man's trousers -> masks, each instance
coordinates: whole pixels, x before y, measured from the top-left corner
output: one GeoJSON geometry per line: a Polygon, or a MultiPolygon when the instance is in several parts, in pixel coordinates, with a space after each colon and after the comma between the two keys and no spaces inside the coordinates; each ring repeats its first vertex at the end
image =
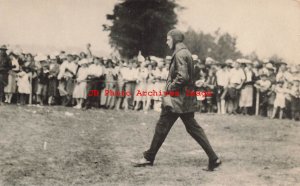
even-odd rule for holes
{"type": "Polygon", "coordinates": [[[211,160],[215,160],[218,158],[211,146],[203,130],[194,118],[194,114],[193,112],[189,113],[184,113],[180,114],[178,113],[174,113],[168,110],[164,107],[161,112],[160,118],[159,119],[156,125],[155,132],[151,144],[150,149],[144,152],[144,157],[149,161],[154,161],[157,153],[159,149],[163,143],[175,121],[180,117],[182,120],[185,126],[187,131],[197,142],[204,150],[208,156],[210,161],[211,160]]]}

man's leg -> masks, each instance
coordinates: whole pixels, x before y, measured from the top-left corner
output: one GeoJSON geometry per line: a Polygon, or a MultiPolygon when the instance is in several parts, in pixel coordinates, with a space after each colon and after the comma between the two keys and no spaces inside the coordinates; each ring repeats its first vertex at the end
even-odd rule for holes
{"type": "Polygon", "coordinates": [[[210,144],[204,131],[199,125],[195,119],[194,118],[194,113],[185,113],[180,116],[185,126],[187,131],[198,143],[204,150],[208,156],[210,161],[214,161],[214,160],[218,159],[218,158],[210,144]]]}
{"type": "Polygon", "coordinates": [[[151,144],[150,149],[144,152],[144,158],[152,162],[155,160],[155,157],[159,149],[163,143],[169,132],[171,128],[177,119],[178,119],[179,115],[171,112],[165,108],[163,108],[159,119],[156,125],[155,131],[151,144]]]}

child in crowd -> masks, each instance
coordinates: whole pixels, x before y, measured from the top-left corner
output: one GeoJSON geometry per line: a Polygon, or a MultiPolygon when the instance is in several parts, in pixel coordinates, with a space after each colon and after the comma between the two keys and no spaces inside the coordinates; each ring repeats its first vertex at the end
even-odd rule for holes
{"type": "Polygon", "coordinates": [[[49,72],[48,65],[47,66],[46,61],[44,61],[43,64],[42,68],[38,71],[37,77],[38,81],[37,92],[36,91],[37,97],[37,102],[42,106],[44,105],[44,101],[45,101],[47,97],[48,79],[49,72]]]}
{"type": "Polygon", "coordinates": [[[273,111],[271,118],[274,119],[276,115],[278,108],[279,110],[279,119],[282,119],[283,113],[283,111],[285,107],[285,89],[283,88],[283,84],[284,82],[283,81],[279,81],[275,87],[275,91],[276,95],[274,102],[274,106],[273,111]]]}
{"type": "Polygon", "coordinates": [[[272,84],[271,83],[267,78],[267,75],[262,73],[260,77],[261,79],[257,81],[256,82],[254,86],[258,89],[259,93],[260,111],[261,115],[265,116],[267,115],[268,103],[268,93],[270,89],[272,84]]]}
{"type": "Polygon", "coordinates": [[[21,67],[20,70],[20,71],[17,75],[17,80],[18,92],[20,96],[20,103],[21,105],[25,105],[27,101],[28,97],[31,92],[31,87],[32,89],[29,78],[30,74],[30,69],[25,67],[21,67]]]}

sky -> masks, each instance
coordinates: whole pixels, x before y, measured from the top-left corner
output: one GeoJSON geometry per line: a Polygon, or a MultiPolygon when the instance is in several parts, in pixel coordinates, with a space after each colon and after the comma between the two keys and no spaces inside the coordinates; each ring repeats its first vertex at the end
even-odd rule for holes
{"type": "MultiPolygon", "coordinates": [[[[113,7],[119,0],[0,0],[0,44],[8,44],[11,46],[19,45],[24,51],[43,52],[52,52],[63,49],[72,52],[78,52],[85,49],[86,43],[91,43],[94,53],[100,55],[108,55],[112,50],[109,44],[108,32],[102,31],[102,24],[110,23],[106,20],[106,14],[112,13],[113,7]]],[[[275,54],[283,58],[289,63],[300,64],[300,0],[177,0],[177,3],[186,8],[178,13],[178,28],[184,31],[190,27],[196,30],[211,33],[219,28],[224,32],[228,32],[237,37],[237,46],[239,50],[245,54],[256,51],[260,58],[266,58],[275,54]]]]}

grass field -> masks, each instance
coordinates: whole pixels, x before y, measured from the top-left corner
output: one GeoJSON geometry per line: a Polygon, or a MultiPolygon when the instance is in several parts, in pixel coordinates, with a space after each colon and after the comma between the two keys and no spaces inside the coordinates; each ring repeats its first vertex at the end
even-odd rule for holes
{"type": "Polygon", "coordinates": [[[0,185],[47,185],[51,186],[56,185],[172,185],[248,185],[252,186],[261,185],[300,185],[300,122],[285,120],[271,120],[266,118],[250,116],[227,116],[200,114],[196,114],[196,119],[205,130],[213,146],[223,161],[223,165],[216,172],[206,172],[202,170],[207,164],[207,158],[200,146],[189,136],[180,120],[177,121],[159,152],[154,167],[136,168],[132,167],[132,161],[141,158],[142,152],[148,148],[153,134],[156,121],[160,114],[152,111],[147,114],[132,111],[126,112],[118,112],[106,110],[94,110],[84,111],[61,107],[47,107],[41,108],[25,106],[21,107],[9,105],[0,107],[0,185]]]}

